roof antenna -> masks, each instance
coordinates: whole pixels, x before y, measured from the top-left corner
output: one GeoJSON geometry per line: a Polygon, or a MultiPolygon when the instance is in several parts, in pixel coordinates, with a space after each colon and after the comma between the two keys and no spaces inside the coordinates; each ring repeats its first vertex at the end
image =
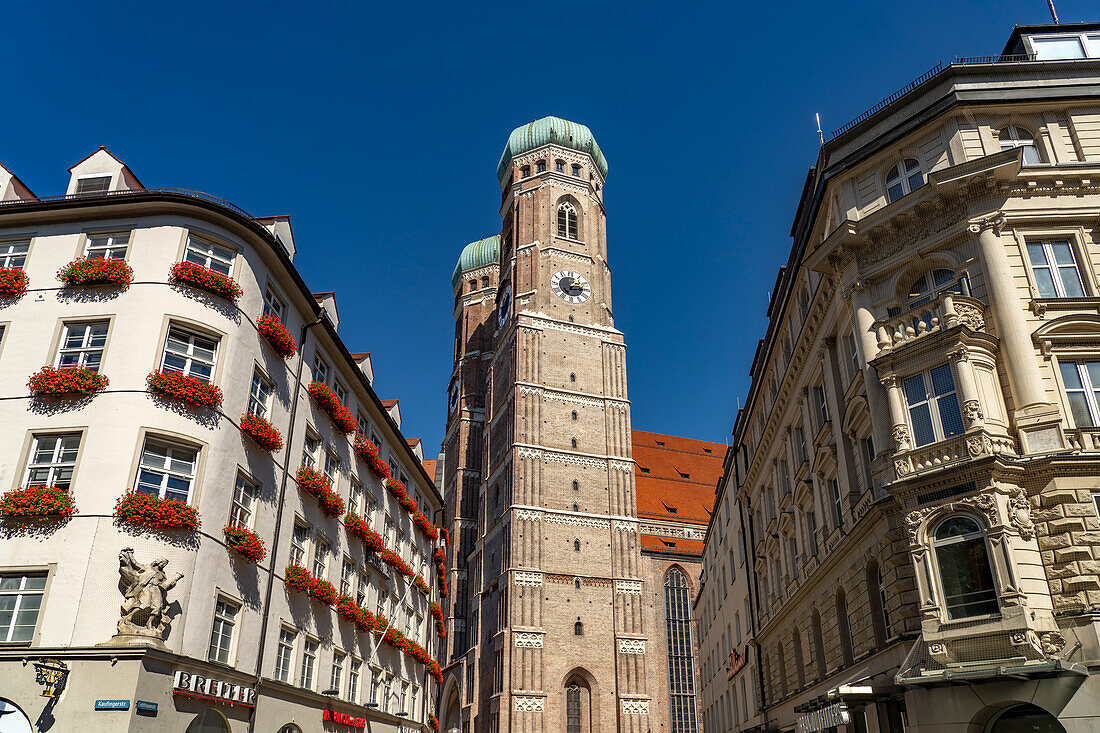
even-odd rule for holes
{"type": "MultiPolygon", "coordinates": [[[[815,113],[817,124],[817,132],[819,137],[819,141],[822,146],[824,144],[824,140],[823,133],[821,128],[820,113],[815,113]]],[[[1053,0],[1048,0],[1048,2],[1053,2],[1053,0]]]]}
{"type": "Polygon", "coordinates": [[[1047,0],[1049,9],[1053,20],[1054,24],[1058,25],[1060,22],[1057,15],[1054,3],[1054,0],[1047,0]]]}

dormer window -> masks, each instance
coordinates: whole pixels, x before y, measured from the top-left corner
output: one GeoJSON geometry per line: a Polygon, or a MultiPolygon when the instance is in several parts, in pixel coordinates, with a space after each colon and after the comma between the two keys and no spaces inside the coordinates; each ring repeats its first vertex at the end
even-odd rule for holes
{"type": "Polygon", "coordinates": [[[1100,58],[1100,32],[1086,33],[1058,34],[1027,37],[1036,57],[1036,61],[1071,59],[1100,58]]]}
{"type": "Polygon", "coordinates": [[[1041,161],[1035,142],[1034,137],[1029,131],[1021,127],[1010,125],[999,131],[998,135],[1001,151],[1019,148],[1023,148],[1023,165],[1039,165],[1041,161]]]}
{"type": "Polygon", "coordinates": [[[92,176],[82,177],[78,179],[75,193],[80,194],[104,192],[109,191],[112,175],[96,175],[92,176]]]}
{"type": "Polygon", "coordinates": [[[907,158],[892,166],[886,178],[886,185],[889,202],[894,202],[925,184],[925,179],[919,161],[912,158],[907,158]]]}

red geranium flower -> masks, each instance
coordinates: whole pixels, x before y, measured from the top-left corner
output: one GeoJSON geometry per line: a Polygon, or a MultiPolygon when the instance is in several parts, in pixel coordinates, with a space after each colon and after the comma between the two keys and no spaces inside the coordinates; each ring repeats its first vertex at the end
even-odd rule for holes
{"type": "Polygon", "coordinates": [[[56,368],[45,366],[30,377],[27,385],[33,395],[43,397],[60,397],[68,395],[87,395],[102,391],[110,382],[106,376],[82,366],[56,368]]]}
{"type": "Polygon", "coordinates": [[[300,565],[292,564],[287,567],[284,573],[284,584],[288,589],[308,594],[313,586],[313,576],[309,571],[300,565]]]}
{"type": "Polygon", "coordinates": [[[257,321],[257,328],[259,332],[269,343],[276,352],[285,359],[293,357],[297,349],[296,343],[288,328],[275,315],[264,315],[257,321]]]}
{"type": "Polygon", "coordinates": [[[350,512],[345,515],[344,522],[346,530],[348,533],[358,538],[363,544],[365,549],[373,552],[377,552],[385,548],[384,539],[370,528],[366,521],[354,512],[350,512]]]}
{"type": "Polygon", "coordinates": [[[434,542],[438,540],[439,536],[439,531],[423,512],[418,510],[413,513],[412,519],[414,524],[430,539],[434,542]]]}
{"type": "Polygon", "coordinates": [[[266,549],[262,540],[253,530],[243,526],[231,524],[227,524],[223,529],[225,535],[227,547],[253,563],[258,563],[263,560],[266,555],[266,549]]]}
{"type": "Polygon", "coordinates": [[[242,295],[242,288],[229,276],[193,262],[177,262],[171,267],[169,282],[188,285],[234,302],[242,295]]]}
{"type": "Polygon", "coordinates": [[[429,724],[431,725],[432,729],[438,731],[440,728],[440,724],[437,718],[434,714],[429,713],[428,716],[429,724]]]}
{"type": "Polygon", "coordinates": [[[320,408],[329,416],[336,428],[345,434],[350,434],[356,431],[358,426],[354,416],[348,410],[330,386],[321,382],[314,381],[310,383],[307,390],[310,395],[317,403],[320,408]]]}
{"type": "Polygon", "coordinates": [[[337,593],[332,583],[326,580],[315,578],[311,589],[310,594],[314,599],[326,605],[331,606],[335,605],[337,598],[337,593]]]}
{"type": "Polygon", "coordinates": [[[446,626],[441,606],[434,602],[430,602],[430,612],[434,619],[438,638],[446,638],[446,626]]]}
{"type": "Polygon", "coordinates": [[[242,416],[240,422],[240,431],[251,438],[260,448],[269,453],[275,453],[283,448],[283,440],[280,433],[265,418],[249,413],[242,416]]]}
{"type": "Polygon", "coordinates": [[[194,377],[184,375],[177,372],[159,370],[150,373],[147,378],[147,384],[149,391],[165,397],[178,400],[199,408],[215,408],[221,405],[223,397],[220,388],[194,377]]]}
{"type": "Polygon", "coordinates": [[[77,511],[72,495],[66,489],[50,486],[34,486],[32,487],[13,489],[0,496],[0,515],[6,522],[15,523],[46,522],[70,519],[77,511]]]}
{"type": "Polygon", "coordinates": [[[385,549],[378,553],[382,561],[394,568],[400,574],[406,577],[412,577],[415,571],[396,553],[389,549],[385,549]]]}
{"type": "Polygon", "coordinates": [[[0,268],[0,297],[15,297],[20,296],[26,293],[29,283],[29,277],[21,268],[0,268]]]}
{"type": "Polygon", "coordinates": [[[129,489],[116,503],[113,516],[121,522],[148,529],[175,530],[180,529],[196,531],[200,528],[201,522],[197,510],[187,503],[168,498],[163,499],[129,489]]]}
{"type": "Polygon", "coordinates": [[[57,278],[68,287],[87,286],[112,285],[124,290],[128,289],[133,279],[133,270],[123,259],[109,259],[97,257],[80,257],[70,262],[57,272],[57,278]]]}
{"type": "Polygon", "coordinates": [[[353,448],[357,455],[367,464],[370,469],[378,478],[383,479],[389,477],[390,470],[387,464],[383,461],[379,455],[377,446],[365,436],[361,433],[357,433],[354,439],[353,448]]]}

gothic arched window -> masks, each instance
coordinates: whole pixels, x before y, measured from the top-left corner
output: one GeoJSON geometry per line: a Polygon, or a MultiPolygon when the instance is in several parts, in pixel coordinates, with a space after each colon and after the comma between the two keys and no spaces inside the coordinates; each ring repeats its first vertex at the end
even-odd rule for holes
{"type": "MultiPolygon", "coordinates": [[[[592,710],[592,696],[587,682],[580,674],[574,674],[569,677],[565,685],[565,733],[587,733],[591,730],[592,710]]],[[[578,620],[577,625],[581,625],[578,620]]]]}
{"type": "Polygon", "coordinates": [[[925,184],[925,179],[919,161],[912,158],[907,158],[892,166],[886,178],[886,185],[889,202],[894,202],[925,184]]]}
{"type": "Polygon", "coordinates": [[[674,567],[666,574],[664,582],[668,672],[670,703],[670,733],[693,733],[698,730],[696,716],[695,663],[692,635],[691,591],[684,573],[678,567],[674,567]]]}
{"type": "Polygon", "coordinates": [[[584,633],[583,628],[583,623],[579,620],[574,623],[574,634],[581,637],[584,633]]]}
{"type": "Polygon", "coordinates": [[[1021,127],[1010,125],[1000,130],[998,136],[1001,151],[1017,148],[1023,148],[1023,164],[1028,165],[1038,165],[1041,161],[1034,137],[1029,131],[1021,127]]]}
{"type": "Polygon", "coordinates": [[[999,609],[997,594],[989,558],[985,533],[977,519],[964,513],[948,517],[939,523],[932,534],[932,543],[939,582],[948,619],[957,619],[997,613],[999,609]]]}
{"type": "Polygon", "coordinates": [[[572,485],[572,487],[574,491],[578,491],[579,489],[579,484],[578,480],[573,480],[572,485]]]}
{"type": "Polygon", "coordinates": [[[573,511],[575,512],[579,512],[579,504],[575,502],[574,504],[573,502],[573,511]]]}
{"type": "Polygon", "coordinates": [[[576,240],[578,236],[577,212],[573,205],[567,202],[563,202],[558,206],[557,223],[557,233],[559,237],[576,240]]]}
{"type": "Polygon", "coordinates": [[[572,411],[571,415],[571,419],[575,421],[578,419],[578,415],[577,411],[572,411]]]}
{"type": "Polygon", "coordinates": [[[575,437],[571,439],[571,447],[575,450],[578,446],[578,442],[576,438],[575,437]]]}
{"type": "Polygon", "coordinates": [[[580,552],[581,548],[581,543],[579,539],[575,539],[574,542],[574,551],[576,552],[580,552]]]}
{"type": "Polygon", "coordinates": [[[576,377],[575,373],[571,373],[569,378],[571,383],[575,383],[576,381],[576,377]]]}
{"type": "Polygon", "coordinates": [[[826,675],[826,668],[825,651],[820,613],[815,609],[812,613],[811,619],[814,649],[815,664],[817,672],[817,680],[820,681],[824,679],[826,675]]]}

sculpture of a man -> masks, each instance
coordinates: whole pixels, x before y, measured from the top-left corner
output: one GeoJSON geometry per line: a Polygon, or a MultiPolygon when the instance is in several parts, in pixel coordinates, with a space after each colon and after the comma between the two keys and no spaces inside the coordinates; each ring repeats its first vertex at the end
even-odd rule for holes
{"type": "Polygon", "coordinates": [[[165,613],[168,603],[165,595],[185,576],[177,572],[174,578],[169,579],[164,570],[169,561],[161,557],[148,564],[141,564],[134,559],[132,548],[124,548],[119,555],[120,588],[124,598],[121,608],[121,617],[118,623],[118,633],[152,637],[159,640],[163,638],[171,620],[165,613]]]}

